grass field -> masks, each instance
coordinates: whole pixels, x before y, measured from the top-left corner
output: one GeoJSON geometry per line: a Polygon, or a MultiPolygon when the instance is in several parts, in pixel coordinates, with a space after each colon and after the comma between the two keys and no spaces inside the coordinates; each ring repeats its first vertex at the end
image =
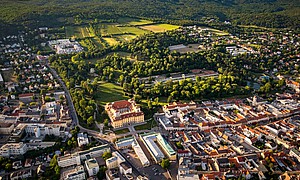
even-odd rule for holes
{"type": "Polygon", "coordinates": [[[137,36],[133,35],[123,34],[125,35],[120,35],[114,36],[116,40],[121,41],[129,41],[135,38],[137,36]]]}
{"type": "Polygon", "coordinates": [[[90,30],[91,29],[85,26],[67,26],[65,29],[66,33],[66,37],[70,38],[71,37],[80,38],[93,37],[96,35],[90,30]]]}
{"type": "Polygon", "coordinates": [[[154,22],[147,20],[133,18],[123,17],[121,18],[120,18],[116,21],[121,24],[126,24],[134,26],[144,25],[153,23],[154,22]]]}
{"type": "Polygon", "coordinates": [[[168,24],[152,24],[154,25],[150,25],[140,26],[141,29],[148,30],[154,32],[164,32],[169,30],[173,30],[179,28],[180,26],[168,24]]]}
{"type": "Polygon", "coordinates": [[[101,82],[98,86],[98,90],[96,96],[96,100],[99,104],[103,106],[107,104],[105,103],[121,100],[125,100],[129,98],[130,97],[125,96],[123,92],[122,87],[119,86],[115,84],[111,83],[101,82]]]}
{"type": "Polygon", "coordinates": [[[214,34],[218,36],[224,36],[229,35],[229,33],[219,30],[215,29],[209,28],[209,31],[214,34]]]}
{"type": "Polygon", "coordinates": [[[122,129],[114,131],[115,134],[119,135],[120,134],[124,134],[129,132],[129,129],[127,128],[123,128],[125,129],[122,129]]]}
{"type": "Polygon", "coordinates": [[[100,31],[103,37],[104,36],[109,36],[117,34],[122,34],[122,33],[119,29],[115,24],[102,24],[98,27],[100,27],[100,31]]]}
{"type": "Polygon", "coordinates": [[[125,26],[121,26],[119,27],[118,27],[121,32],[127,34],[142,35],[148,33],[148,31],[135,27],[125,26]]]}
{"type": "Polygon", "coordinates": [[[118,41],[116,39],[112,38],[103,38],[104,42],[105,41],[111,46],[118,44],[118,41]]]}
{"type": "Polygon", "coordinates": [[[147,123],[142,125],[138,125],[133,128],[137,131],[140,130],[151,130],[151,126],[152,128],[157,126],[157,125],[156,121],[152,119],[153,120],[147,121],[147,123]]]}

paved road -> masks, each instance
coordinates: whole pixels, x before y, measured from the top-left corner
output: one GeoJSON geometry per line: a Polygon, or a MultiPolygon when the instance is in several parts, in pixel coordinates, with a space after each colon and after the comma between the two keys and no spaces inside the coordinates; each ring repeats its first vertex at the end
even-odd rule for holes
{"type": "Polygon", "coordinates": [[[134,174],[138,176],[141,175],[141,174],[131,162],[118,150],[113,146],[113,144],[105,139],[103,139],[98,131],[87,129],[83,127],[79,124],[79,120],[73,103],[72,98],[64,82],[53,68],[51,68],[48,61],[46,61],[46,65],[50,70],[54,77],[58,80],[60,84],[63,88],[66,94],[66,96],[68,103],[69,108],[71,117],[73,122],[72,123],[75,127],[76,125],[80,128],[81,132],[86,132],[96,138],[100,142],[103,144],[108,144],[110,147],[112,151],[116,151],[120,153],[126,161],[132,168],[134,174]]]}
{"type": "Polygon", "coordinates": [[[73,103],[72,98],[64,82],[63,81],[54,69],[50,67],[49,63],[50,62],[46,61],[46,65],[50,70],[52,74],[59,82],[59,83],[63,89],[64,89],[65,93],[69,108],[71,117],[73,122],[72,121],[73,126],[77,126],[76,125],[80,127],[81,128],[82,128],[79,124],[79,122],[77,114],[73,103]]]}

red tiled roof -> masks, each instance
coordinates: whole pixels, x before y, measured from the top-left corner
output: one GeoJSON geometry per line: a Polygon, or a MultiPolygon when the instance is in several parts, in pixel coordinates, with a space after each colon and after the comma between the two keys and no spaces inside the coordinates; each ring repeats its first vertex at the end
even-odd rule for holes
{"type": "Polygon", "coordinates": [[[115,109],[119,109],[126,108],[131,106],[131,103],[125,100],[120,100],[122,101],[117,101],[112,103],[112,107],[115,109]]]}

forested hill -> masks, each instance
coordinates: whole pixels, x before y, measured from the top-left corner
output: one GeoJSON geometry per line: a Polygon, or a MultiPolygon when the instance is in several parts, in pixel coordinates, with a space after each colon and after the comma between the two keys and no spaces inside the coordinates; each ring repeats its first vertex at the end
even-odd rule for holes
{"type": "Polygon", "coordinates": [[[270,27],[286,27],[299,28],[300,20],[300,5],[299,0],[1,0],[0,13],[0,23],[12,24],[13,25],[22,23],[24,25],[33,24],[48,25],[59,23],[56,18],[63,17],[78,17],[90,19],[98,18],[99,19],[112,19],[116,16],[133,16],[153,19],[172,20],[182,20],[203,21],[211,18],[223,21],[228,20],[235,24],[239,24],[254,25],[270,27]]]}

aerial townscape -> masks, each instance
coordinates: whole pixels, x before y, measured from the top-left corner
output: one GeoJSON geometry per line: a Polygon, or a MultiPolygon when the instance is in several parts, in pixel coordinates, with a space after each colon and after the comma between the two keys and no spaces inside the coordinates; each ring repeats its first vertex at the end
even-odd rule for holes
{"type": "Polygon", "coordinates": [[[149,1],[133,0],[2,0],[0,8],[0,180],[159,180],[300,180],[300,5],[298,0],[225,0],[221,1],[205,0],[153,0],[149,1]]]}

